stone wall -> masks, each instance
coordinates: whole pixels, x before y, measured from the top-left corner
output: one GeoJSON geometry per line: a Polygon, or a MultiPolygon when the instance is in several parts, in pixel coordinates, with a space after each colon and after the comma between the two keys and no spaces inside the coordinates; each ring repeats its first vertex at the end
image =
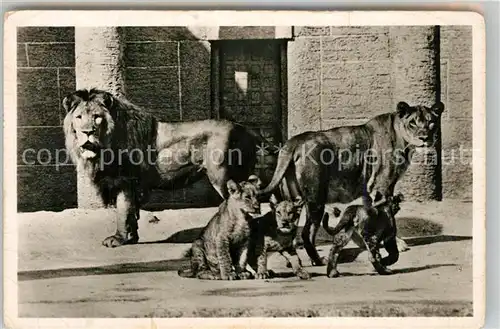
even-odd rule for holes
{"type": "MultiPolygon", "coordinates": [[[[289,137],[308,130],[326,129],[343,125],[364,123],[371,117],[392,110],[399,99],[394,99],[394,79],[392,72],[391,40],[389,27],[326,27],[294,27],[292,40],[288,42],[288,117],[289,137]]],[[[472,152],[464,152],[465,156],[459,159],[460,146],[471,149],[472,139],[472,31],[470,27],[447,27],[441,27],[440,39],[441,85],[441,98],[445,106],[442,125],[443,162],[442,169],[443,198],[470,200],[472,193],[472,169],[469,164],[472,152]],[[453,151],[456,157],[452,161],[453,151]]]]}
{"type": "MultiPolygon", "coordinates": [[[[361,123],[374,116],[392,109],[394,104],[391,71],[391,43],[388,27],[294,27],[292,32],[289,28],[277,27],[244,28],[234,27],[209,28],[163,27],[125,27],[125,89],[128,98],[164,120],[181,121],[214,117],[212,111],[211,78],[212,73],[211,41],[217,39],[292,37],[287,48],[288,92],[288,138],[305,130],[315,130],[350,124],[361,123]]],[[[64,139],[61,125],[65,114],[60,104],[63,96],[75,89],[74,29],[70,27],[24,27],[18,29],[18,160],[18,207],[20,211],[55,210],[76,206],[76,175],[73,165],[55,166],[55,150],[64,148],[64,139]],[[22,153],[29,148],[36,150],[47,148],[51,153],[41,153],[38,160],[35,153],[22,153]]],[[[472,170],[468,162],[471,158],[470,152],[463,151],[465,156],[461,163],[459,158],[460,146],[470,149],[472,141],[472,44],[470,27],[441,27],[441,98],[446,107],[442,122],[443,168],[443,197],[471,200],[472,170]],[[456,160],[451,163],[453,149],[456,160]]],[[[169,203],[173,206],[202,206],[216,203],[220,200],[205,179],[190,188],[154,194],[150,205],[169,203]]]]}
{"type": "Polygon", "coordinates": [[[65,111],[61,105],[61,101],[65,94],[75,89],[75,82],[74,29],[63,27],[23,27],[18,29],[17,40],[17,99],[18,131],[17,144],[18,207],[19,211],[52,210],[58,210],[76,206],[76,173],[73,165],[56,165],[56,150],[64,150],[64,136],[62,126],[65,111]]]}

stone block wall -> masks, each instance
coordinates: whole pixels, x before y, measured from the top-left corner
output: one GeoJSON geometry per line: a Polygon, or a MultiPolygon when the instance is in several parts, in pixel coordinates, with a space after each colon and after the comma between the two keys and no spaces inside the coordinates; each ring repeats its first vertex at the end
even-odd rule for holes
{"type": "MultiPolygon", "coordinates": [[[[289,137],[308,130],[328,129],[334,127],[353,124],[361,124],[376,115],[394,110],[395,104],[401,100],[393,98],[394,82],[392,74],[391,40],[389,27],[345,27],[321,26],[319,27],[293,27],[293,40],[288,42],[288,133],[289,137]]],[[[472,169],[470,165],[472,140],[472,29],[467,26],[443,26],[440,33],[441,99],[446,106],[442,121],[442,136],[443,158],[442,172],[443,198],[470,200],[472,195],[472,169]],[[460,158],[460,147],[466,149],[460,158]]]]}
{"type": "Polygon", "coordinates": [[[17,154],[18,204],[18,211],[57,210],[76,206],[76,175],[74,166],[64,160],[65,156],[60,154],[62,164],[57,164],[56,157],[57,150],[64,150],[64,136],[62,127],[65,111],[60,104],[65,95],[75,89],[75,82],[74,29],[69,27],[20,27],[17,34],[17,108],[18,121],[17,154]]]}
{"type": "MultiPolygon", "coordinates": [[[[211,40],[242,38],[281,37],[291,38],[287,45],[288,113],[288,137],[307,130],[319,130],[344,125],[362,123],[375,115],[391,110],[395,101],[392,92],[391,59],[391,44],[388,27],[296,27],[292,30],[282,27],[262,27],[254,28],[222,27],[218,29],[203,27],[125,27],[125,89],[128,99],[165,120],[180,121],[213,117],[211,96],[212,67],[211,40]]],[[[23,27],[18,30],[17,50],[18,100],[18,211],[58,210],[77,206],[75,167],[70,164],[55,166],[55,152],[64,147],[62,123],[65,113],[60,104],[63,97],[75,89],[75,72],[74,29],[70,27],[23,27]],[[40,153],[24,152],[28,149],[48,149],[40,153]]],[[[472,190],[471,148],[472,141],[472,44],[470,27],[441,26],[441,98],[446,107],[442,122],[443,166],[443,198],[471,200],[472,190]],[[460,159],[460,146],[463,155],[460,159]]],[[[216,204],[220,199],[205,179],[188,189],[154,193],[150,205],[199,206],[216,204]]]]}

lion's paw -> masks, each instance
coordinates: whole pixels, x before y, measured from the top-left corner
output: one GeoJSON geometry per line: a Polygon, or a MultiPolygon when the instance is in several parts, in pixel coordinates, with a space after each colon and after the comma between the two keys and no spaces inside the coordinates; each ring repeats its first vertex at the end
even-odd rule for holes
{"type": "Polygon", "coordinates": [[[331,270],[328,274],[327,272],[327,276],[330,278],[336,278],[340,276],[340,273],[336,270],[331,270]]]}
{"type": "Polygon", "coordinates": [[[310,273],[305,270],[301,268],[301,269],[298,270],[296,274],[299,278],[303,280],[307,280],[311,278],[311,277],[310,273]]]}
{"type": "Polygon", "coordinates": [[[228,280],[232,281],[234,280],[238,280],[239,278],[236,272],[233,271],[231,272],[226,275],[221,275],[220,279],[221,278],[223,280],[228,280]]]}
{"type": "Polygon", "coordinates": [[[118,235],[114,235],[108,237],[103,240],[102,244],[107,247],[110,248],[118,247],[123,245],[127,242],[120,236],[118,235]]]}
{"type": "Polygon", "coordinates": [[[244,272],[239,273],[239,279],[244,280],[248,280],[253,278],[253,274],[251,272],[247,271],[242,271],[244,272]]]}
{"type": "Polygon", "coordinates": [[[256,275],[256,279],[261,279],[259,280],[266,279],[267,279],[271,277],[270,271],[266,271],[262,272],[258,272],[256,275]]]}

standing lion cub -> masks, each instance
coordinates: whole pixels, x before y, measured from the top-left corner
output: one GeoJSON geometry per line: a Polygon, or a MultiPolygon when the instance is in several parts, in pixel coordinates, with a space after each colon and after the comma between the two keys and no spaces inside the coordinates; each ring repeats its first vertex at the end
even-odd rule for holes
{"type": "Polygon", "coordinates": [[[286,200],[278,202],[273,194],[270,199],[270,203],[271,211],[267,213],[251,224],[252,230],[251,230],[249,251],[248,258],[248,263],[253,270],[257,272],[256,279],[265,279],[271,276],[267,268],[267,260],[268,252],[279,252],[287,261],[291,266],[295,274],[302,279],[309,279],[310,275],[302,266],[294,245],[293,241],[297,235],[298,223],[304,202],[299,195],[294,202],[286,200]]]}
{"type": "Polygon", "coordinates": [[[260,203],[257,199],[257,192],[260,187],[261,181],[257,176],[251,175],[248,180],[239,183],[229,180],[227,186],[229,197],[221,203],[217,212],[212,218],[192,245],[188,253],[191,263],[191,268],[186,270],[179,270],[178,274],[183,277],[193,277],[210,280],[225,280],[248,279],[252,277],[251,273],[246,270],[250,228],[250,222],[254,220],[252,215],[260,214],[260,203]]]}

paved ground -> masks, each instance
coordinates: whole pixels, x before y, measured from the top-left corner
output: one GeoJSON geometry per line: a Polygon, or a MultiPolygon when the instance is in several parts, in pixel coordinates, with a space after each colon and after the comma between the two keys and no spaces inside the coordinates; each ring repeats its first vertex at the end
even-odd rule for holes
{"type": "MultiPolygon", "coordinates": [[[[23,317],[152,317],[179,316],[322,316],[349,315],[353,316],[382,315],[472,315],[472,204],[447,201],[421,204],[405,202],[398,217],[398,224],[402,236],[407,236],[411,249],[401,255],[399,262],[392,267],[397,273],[391,276],[376,276],[367,260],[366,253],[350,245],[343,255],[343,263],[339,264],[340,278],[327,279],[325,267],[306,267],[314,275],[311,281],[302,281],[294,277],[278,254],[270,256],[270,267],[281,276],[273,280],[218,282],[179,278],[176,271],[187,264],[182,255],[199,230],[208,220],[215,209],[199,209],[169,210],[155,213],[141,212],[140,228],[141,244],[110,249],[101,246],[102,239],[114,231],[114,212],[109,210],[84,211],[80,210],[68,210],[59,213],[45,212],[19,214],[19,315],[23,317]],[[150,221],[154,215],[160,220],[155,223],[150,221]]],[[[318,249],[322,255],[328,255],[328,237],[320,232],[318,249]]],[[[298,250],[303,260],[307,259],[303,250],[298,250]]]]}

